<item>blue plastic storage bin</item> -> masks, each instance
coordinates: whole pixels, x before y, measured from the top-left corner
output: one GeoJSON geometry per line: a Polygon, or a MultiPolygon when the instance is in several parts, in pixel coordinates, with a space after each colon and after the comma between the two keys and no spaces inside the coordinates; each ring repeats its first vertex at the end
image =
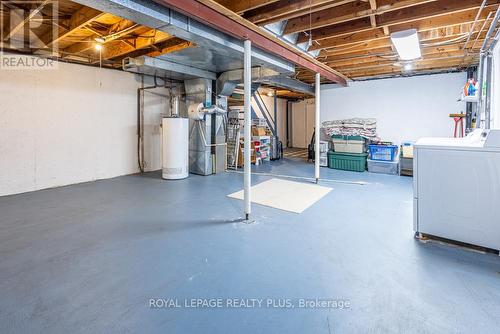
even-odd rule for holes
{"type": "Polygon", "coordinates": [[[398,146],[394,145],[377,145],[371,144],[370,146],[369,144],[370,158],[371,160],[386,161],[394,161],[398,148],[398,146]]]}

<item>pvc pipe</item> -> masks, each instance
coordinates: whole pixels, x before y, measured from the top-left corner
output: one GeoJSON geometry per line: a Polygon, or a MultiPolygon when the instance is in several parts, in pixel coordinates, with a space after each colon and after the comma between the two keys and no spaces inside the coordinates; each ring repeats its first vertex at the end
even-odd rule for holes
{"type": "Polygon", "coordinates": [[[320,176],[320,74],[316,72],[315,79],[315,175],[316,183],[318,183],[320,176]]]}
{"type": "Polygon", "coordinates": [[[251,132],[251,40],[245,40],[244,43],[244,208],[245,218],[247,221],[250,219],[251,209],[251,132]]]}
{"type": "Polygon", "coordinates": [[[482,52],[486,51],[486,47],[489,40],[489,39],[493,33],[500,18],[500,5],[497,9],[497,10],[488,30],[483,43],[481,49],[482,52]]]}
{"type": "Polygon", "coordinates": [[[485,124],[484,128],[486,129],[490,129],[491,113],[491,99],[492,91],[491,87],[492,79],[493,59],[491,54],[489,54],[486,59],[487,60],[486,77],[486,86],[485,111],[485,124]]]}
{"type": "Polygon", "coordinates": [[[484,73],[484,69],[486,65],[485,62],[485,58],[486,58],[482,52],[480,56],[477,78],[479,86],[478,91],[478,102],[476,112],[476,129],[480,128],[481,126],[481,117],[484,104],[483,101],[483,93],[484,73]]]}

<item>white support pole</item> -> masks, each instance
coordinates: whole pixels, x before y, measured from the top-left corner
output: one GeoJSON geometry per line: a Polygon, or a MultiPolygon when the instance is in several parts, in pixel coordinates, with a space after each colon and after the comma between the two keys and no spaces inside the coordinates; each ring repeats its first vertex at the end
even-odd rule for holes
{"type": "Polygon", "coordinates": [[[319,181],[320,175],[320,74],[316,72],[315,79],[315,175],[316,183],[320,182],[319,181]]]}
{"type": "Polygon", "coordinates": [[[251,131],[251,40],[245,40],[244,43],[244,203],[245,219],[247,222],[250,220],[251,208],[251,131]]]}

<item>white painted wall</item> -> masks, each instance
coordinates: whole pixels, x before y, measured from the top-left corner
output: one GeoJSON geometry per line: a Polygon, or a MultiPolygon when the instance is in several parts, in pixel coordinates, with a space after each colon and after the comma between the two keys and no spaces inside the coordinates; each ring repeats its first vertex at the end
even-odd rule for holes
{"type": "MultiPolygon", "coordinates": [[[[60,63],[58,70],[46,71],[2,71],[0,81],[0,196],[94,180],[108,178],[137,172],[136,129],[136,89],[141,85],[137,77],[129,73],[64,63],[60,63]]],[[[147,170],[160,169],[160,138],[159,125],[162,112],[167,112],[168,103],[161,97],[148,94],[145,102],[146,108],[145,125],[147,170]]]]}
{"type": "Polygon", "coordinates": [[[456,113],[465,112],[465,103],[457,101],[462,88],[466,81],[466,72],[457,73],[441,74],[377,80],[350,83],[349,87],[341,88],[331,88],[323,87],[321,91],[321,121],[357,117],[369,117],[377,119],[378,133],[382,140],[392,141],[398,144],[405,140],[416,140],[421,137],[433,136],[446,137],[453,137],[453,120],[449,118],[449,113],[456,113]]]}

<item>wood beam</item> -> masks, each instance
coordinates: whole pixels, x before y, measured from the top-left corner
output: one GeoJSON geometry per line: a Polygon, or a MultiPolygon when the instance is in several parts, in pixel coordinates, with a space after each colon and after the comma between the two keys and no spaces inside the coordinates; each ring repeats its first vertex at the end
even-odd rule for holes
{"type": "MultiPolygon", "coordinates": [[[[409,22],[399,23],[390,25],[389,29],[390,33],[410,29],[417,29],[418,31],[422,31],[465,23],[470,23],[474,22],[477,12],[477,8],[473,8],[455,13],[429,17],[418,20],[413,20],[409,22]]],[[[489,13],[489,12],[497,10],[497,5],[490,5],[485,7],[480,15],[479,20],[482,21],[486,19],[489,13]]]]}
{"type": "MultiPolygon", "coordinates": [[[[357,63],[345,65],[337,65],[334,67],[343,72],[347,72],[355,70],[371,69],[379,67],[390,66],[400,62],[396,59],[387,59],[379,58],[373,60],[370,62],[357,63]]],[[[464,50],[458,50],[456,51],[442,52],[438,53],[430,54],[421,60],[415,62],[416,65],[424,61],[428,61],[447,60],[461,58],[463,59],[465,56],[464,50]]]]}
{"type": "MultiPolygon", "coordinates": [[[[355,44],[364,43],[375,40],[388,38],[381,28],[374,29],[352,34],[321,40],[311,46],[310,50],[324,49],[326,50],[355,44]]],[[[423,41],[440,37],[455,36],[466,33],[469,33],[473,23],[465,23],[447,27],[442,27],[419,32],[419,37],[421,41],[423,41]]],[[[476,23],[475,31],[479,31],[480,25],[476,23]]]]}
{"type": "Polygon", "coordinates": [[[371,77],[381,75],[403,75],[401,76],[408,75],[417,74],[422,71],[427,70],[436,70],[443,71],[450,70],[463,69],[472,64],[477,64],[477,60],[472,59],[466,65],[462,65],[462,58],[457,58],[446,61],[438,60],[434,60],[428,63],[423,63],[414,65],[413,69],[409,72],[403,72],[401,67],[392,66],[390,67],[376,69],[348,72],[346,73],[349,77],[354,78],[371,77]]]}
{"type": "MultiPolygon", "coordinates": [[[[373,29],[370,22],[369,18],[362,18],[342,23],[326,27],[319,29],[312,30],[311,34],[314,41],[317,41],[335,36],[340,36],[347,35],[358,32],[361,32],[373,29]]],[[[301,43],[305,42],[310,38],[304,33],[300,33],[298,38],[297,43],[301,43]]]]}
{"type": "MultiPolygon", "coordinates": [[[[432,3],[439,0],[402,0],[400,1],[393,1],[390,5],[378,6],[375,10],[371,9],[370,4],[364,1],[358,1],[334,8],[313,13],[312,16],[306,15],[289,20],[284,31],[284,35],[288,34],[316,29],[341,23],[359,18],[369,17],[373,15],[381,16],[387,13],[404,9],[411,11],[413,6],[420,7],[428,3],[432,3]]],[[[476,0],[463,0],[466,1],[478,1],[476,0]]],[[[447,1],[456,1],[454,0],[444,0],[447,1]]],[[[377,20],[381,26],[380,20],[377,20]]]]}
{"type": "MultiPolygon", "coordinates": [[[[339,57],[328,57],[324,59],[325,63],[335,68],[340,68],[344,66],[348,66],[356,64],[365,64],[384,59],[392,59],[393,61],[397,61],[398,57],[397,53],[393,51],[387,50],[387,52],[376,54],[367,55],[364,57],[358,57],[354,58],[346,57],[341,58],[339,57]]],[[[422,48],[422,54],[424,60],[436,54],[456,53],[458,52],[464,54],[465,50],[461,44],[453,44],[449,45],[426,47],[422,48]]],[[[480,47],[479,44],[473,51],[478,51],[480,47]]]]}
{"type": "Polygon", "coordinates": [[[216,0],[216,2],[230,10],[236,13],[241,14],[244,12],[277,2],[279,0],[216,0]]]}
{"type": "Polygon", "coordinates": [[[326,49],[333,47],[337,47],[355,44],[366,42],[383,38],[387,37],[384,33],[382,28],[376,28],[374,29],[366,30],[338,36],[325,39],[317,41],[311,46],[309,50],[313,50],[326,49]]]}
{"type": "Polygon", "coordinates": [[[194,43],[187,41],[174,37],[174,38],[168,40],[161,45],[160,44],[159,49],[146,54],[147,56],[154,57],[173,52],[179,51],[186,48],[193,47],[194,43]]]}
{"type": "Polygon", "coordinates": [[[395,53],[392,47],[387,47],[374,50],[368,50],[356,51],[346,54],[333,55],[323,56],[319,56],[318,59],[325,62],[336,60],[353,59],[358,59],[372,56],[387,55],[391,55],[395,53]]]}
{"type": "Polygon", "coordinates": [[[368,17],[371,12],[369,4],[363,1],[356,1],[336,7],[312,13],[311,15],[307,14],[290,20],[287,23],[283,33],[285,35],[300,32],[305,32],[310,30],[341,23],[351,21],[357,18],[368,17]]]}
{"type": "MultiPolygon", "coordinates": [[[[80,54],[92,49],[96,45],[95,37],[102,37],[105,41],[101,44],[105,45],[112,41],[119,39],[123,37],[141,29],[145,30],[147,29],[133,22],[128,20],[122,19],[116,24],[111,27],[109,35],[103,35],[97,34],[93,36],[90,36],[85,39],[81,41],[71,45],[64,49],[65,53],[72,54],[80,54]]],[[[151,33],[152,30],[147,30],[146,34],[147,33],[151,33]]],[[[164,32],[163,34],[170,36],[164,32]]]]}
{"type": "MultiPolygon", "coordinates": [[[[477,9],[472,9],[451,14],[446,14],[404,23],[399,23],[389,26],[383,26],[384,34],[388,35],[392,32],[410,29],[417,29],[417,31],[423,31],[466,23],[470,23],[474,21],[477,13],[477,9]]],[[[353,25],[349,27],[345,24],[336,25],[312,31],[313,38],[317,43],[313,44],[310,50],[320,49],[335,45],[339,38],[347,38],[351,35],[359,34],[370,30],[373,32],[366,22],[362,23],[359,20],[348,23],[358,22],[356,26],[353,25]]],[[[483,22],[491,11],[496,10],[496,5],[486,6],[478,19],[483,22]]],[[[299,43],[307,40],[306,36],[300,35],[298,41],[299,43]]],[[[366,34],[361,34],[361,36],[367,36],[368,40],[371,33],[367,32],[366,34]]]]}
{"type": "MultiPolygon", "coordinates": [[[[337,49],[330,49],[321,53],[321,55],[326,57],[330,56],[334,56],[344,54],[349,54],[353,52],[370,50],[374,50],[378,49],[391,47],[392,43],[389,37],[385,38],[371,41],[364,43],[356,44],[352,46],[348,46],[337,49]]],[[[461,45],[463,49],[463,47],[465,40],[452,41],[454,37],[465,36],[465,34],[449,35],[445,35],[443,38],[439,35],[435,35],[432,33],[428,33],[421,42],[422,47],[426,47],[426,44],[439,43],[448,43],[452,45],[455,44],[461,45]]],[[[480,38],[481,40],[486,36],[486,32],[482,31],[480,38]]],[[[477,32],[472,34],[473,39],[477,36],[477,32]]]]}
{"type": "Polygon", "coordinates": [[[244,17],[255,24],[264,25],[276,22],[290,19],[308,14],[310,12],[314,12],[323,10],[343,5],[358,0],[281,0],[274,3],[245,13],[244,17]]]}
{"type": "Polygon", "coordinates": [[[49,46],[69,36],[78,30],[82,28],[101,17],[104,13],[89,7],[84,6],[72,14],[67,25],[68,27],[67,29],[62,26],[58,26],[57,36],[53,36],[52,31],[50,31],[41,38],[45,45],[49,46]]]}
{"type": "MultiPolygon", "coordinates": [[[[375,28],[377,27],[377,23],[376,16],[377,15],[374,14],[370,15],[370,19],[371,25],[374,29],[375,28]]],[[[369,0],[370,8],[371,9],[373,13],[375,13],[377,9],[377,4],[376,0],[369,0]]]]}
{"type": "MultiPolygon", "coordinates": [[[[418,20],[424,18],[429,18],[442,15],[447,15],[466,10],[479,8],[482,2],[478,0],[440,0],[432,2],[423,5],[419,5],[411,8],[404,8],[396,11],[384,13],[380,15],[379,20],[380,25],[392,25],[400,23],[405,23],[418,20]]],[[[499,3],[499,0],[489,0],[488,3],[490,5],[499,3]]]]}
{"type": "Polygon", "coordinates": [[[109,45],[107,44],[104,45],[102,51],[102,59],[105,60],[112,59],[124,56],[134,51],[148,48],[155,44],[164,42],[173,37],[171,35],[161,31],[153,29],[151,29],[141,34],[148,37],[137,37],[133,46],[124,43],[120,43],[120,41],[111,42],[109,45]]]}

